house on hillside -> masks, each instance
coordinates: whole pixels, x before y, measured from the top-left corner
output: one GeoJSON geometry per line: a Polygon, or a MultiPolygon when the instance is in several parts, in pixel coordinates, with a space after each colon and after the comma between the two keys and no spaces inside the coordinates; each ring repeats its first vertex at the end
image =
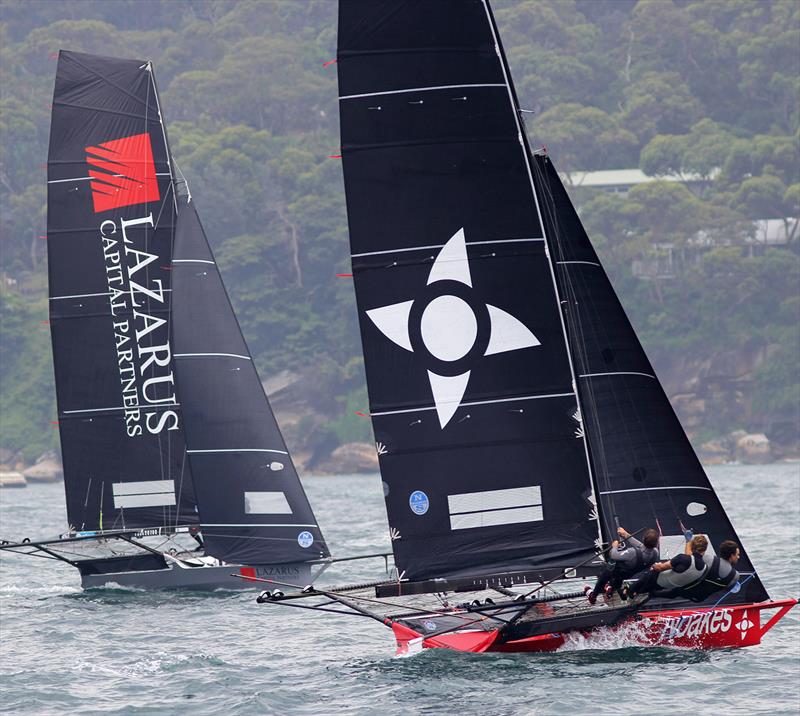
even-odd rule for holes
{"type": "Polygon", "coordinates": [[[613,169],[609,170],[565,172],[560,174],[561,178],[568,187],[573,188],[599,189],[614,194],[625,195],[633,187],[642,184],[655,181],[669,181],[682,183],[694,187],[701,188],[709,184],[718,173],[718,169],[714,171],[711,176],[689,173],[654,176],[648,175],[638,168],[632,169],[613,169]]]}

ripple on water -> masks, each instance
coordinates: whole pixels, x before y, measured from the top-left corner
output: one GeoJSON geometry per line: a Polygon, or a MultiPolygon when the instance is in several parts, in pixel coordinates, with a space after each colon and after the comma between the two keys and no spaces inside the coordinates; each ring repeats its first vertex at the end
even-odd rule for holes
{"type": "MultiPolygon", "coordinates": [[[[443,714],[570,714],[676,713],[675,691],[690,682],[701,684],[691,695],[694,713],[796,714],[800,692],[800,609],[789,614],[758,648],[710,652],[637,646],[636,633],[600,632],[589,638],[574,635],[556,654],[465,654],[428,649],[412,658],[397,659],[391,631],[370,620],[311,614],[273,605],[255,605],[257,591],[151,592],[120,587],[82,591],[73,569],[33,559],[3,556],[0,563],[0,708],[12,713],[43,715],[66,713],[240,715],[283,713],[293,716],[443,714]]],[[[796,466],[727,466],[713,470],[710,476],[771,594],[777,597],[800,594],[800,556],[775,546],[800,544],[800,474],[796,466]]],[[[389,548],[380,480],[369,477],[312,478],[304,482],[334,555],[385,551],[389,548]],[[348,523],[341,516],[352,514],[353,504],[359,504],[359,519],[348,523]]],[[[0,519],[5,535],[47,536],[65,521],[61,485],[35,485],[2,496],[0,519]]],[[[353,579],[373,579],[382,567],[381,561],[353,564],[353,579]]],[[[342,569],[330,569],[331,582],[349,578],[342,569]]]]}

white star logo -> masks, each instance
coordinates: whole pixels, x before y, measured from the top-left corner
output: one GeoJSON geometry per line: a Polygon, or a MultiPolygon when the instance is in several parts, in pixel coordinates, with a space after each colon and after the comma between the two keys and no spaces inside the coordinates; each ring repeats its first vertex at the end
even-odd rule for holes
{"type": "MultiPolygon", "coordinates": [[[[460,405],[469,381],[470,370],[458,364],[475,350],[480,331],[479,317],[468,301],[470,297],[463,287],[473,288],[463,227],[452,236],[442,248],[431,267],[427,282],[428,287],[439,282],[448,282],[450,293],[438,293],[434,288],[431,298],[405,301],[365,311],[379,330],[396,345],[412,353],[424,349],[434,365],[427,372],[438,417],[442,429],[446,426],[460,405]],[[420,340],[412,340],[412,336],[418,336],[420,340]]],[[[526,326],[507,312],[488,304],[482,304],[481,316],[488,315],[489,334],[484,356],[538,346],[540,342],[526,326]]]]}
{"type": "Polygon", "coordinates": [[[736,624],[736,626],[741,632],[741,639],[744,640],[746,636],[749,629],[755,626],[753,622],[749,620],[747,611],[745,611],[739,623],[736,624]]]}

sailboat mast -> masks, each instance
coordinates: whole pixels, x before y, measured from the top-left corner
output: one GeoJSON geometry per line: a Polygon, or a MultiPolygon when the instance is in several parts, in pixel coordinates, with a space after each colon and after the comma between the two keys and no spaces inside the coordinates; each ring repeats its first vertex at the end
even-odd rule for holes
{"type": "Polygon", "coordinates": [[[524,124],[521,120],[519,103],[511,79],[507,62],[495,21],[487,0],[482,0],[495,44],[495,49],[500,61],[510,102],[514,116],[531,191],[537,214],[545,241],[545,254],[555,294],[558,304],[557,308],[568,360],[573,390],[581,422],[580,425],[581,437],[592,489],[590,500],[595,506],[595,515],[600,541],[603,535],[597,482],[590,454],[590,450],[584,427],[585,414],[582,408],[577,384],[575,364],[562,308],[566,303],[562,298],[556,277],[551,250],[551,240],[543,218],[537,192],[534,184],[530,150],[524,124]]]}

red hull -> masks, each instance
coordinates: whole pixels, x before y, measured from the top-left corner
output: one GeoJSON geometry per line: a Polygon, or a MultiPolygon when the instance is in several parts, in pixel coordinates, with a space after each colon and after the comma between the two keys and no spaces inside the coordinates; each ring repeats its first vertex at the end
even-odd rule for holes
{"type": "Polygon", "coordinates": [[[614,626],[580,633],[554,633],[513,641],[498,643],[499,632],[457,632],[426,639],[412,630],[397,624],[393,625],[399,654],[412,653],[423,648],[445,648],[470,652],[510,652],[514,653],[555,651],[574,637],[590,639],[601,631],[604,636],[623,638],[626,646],[660,646],[702,649],[743,647],[759,644],[763,636],[798,602],[794,599],[726,607],[649,611],[644,611],[635,618],[614,626]],[[762,622],[762,611],[778,610],[762,622]]]}

